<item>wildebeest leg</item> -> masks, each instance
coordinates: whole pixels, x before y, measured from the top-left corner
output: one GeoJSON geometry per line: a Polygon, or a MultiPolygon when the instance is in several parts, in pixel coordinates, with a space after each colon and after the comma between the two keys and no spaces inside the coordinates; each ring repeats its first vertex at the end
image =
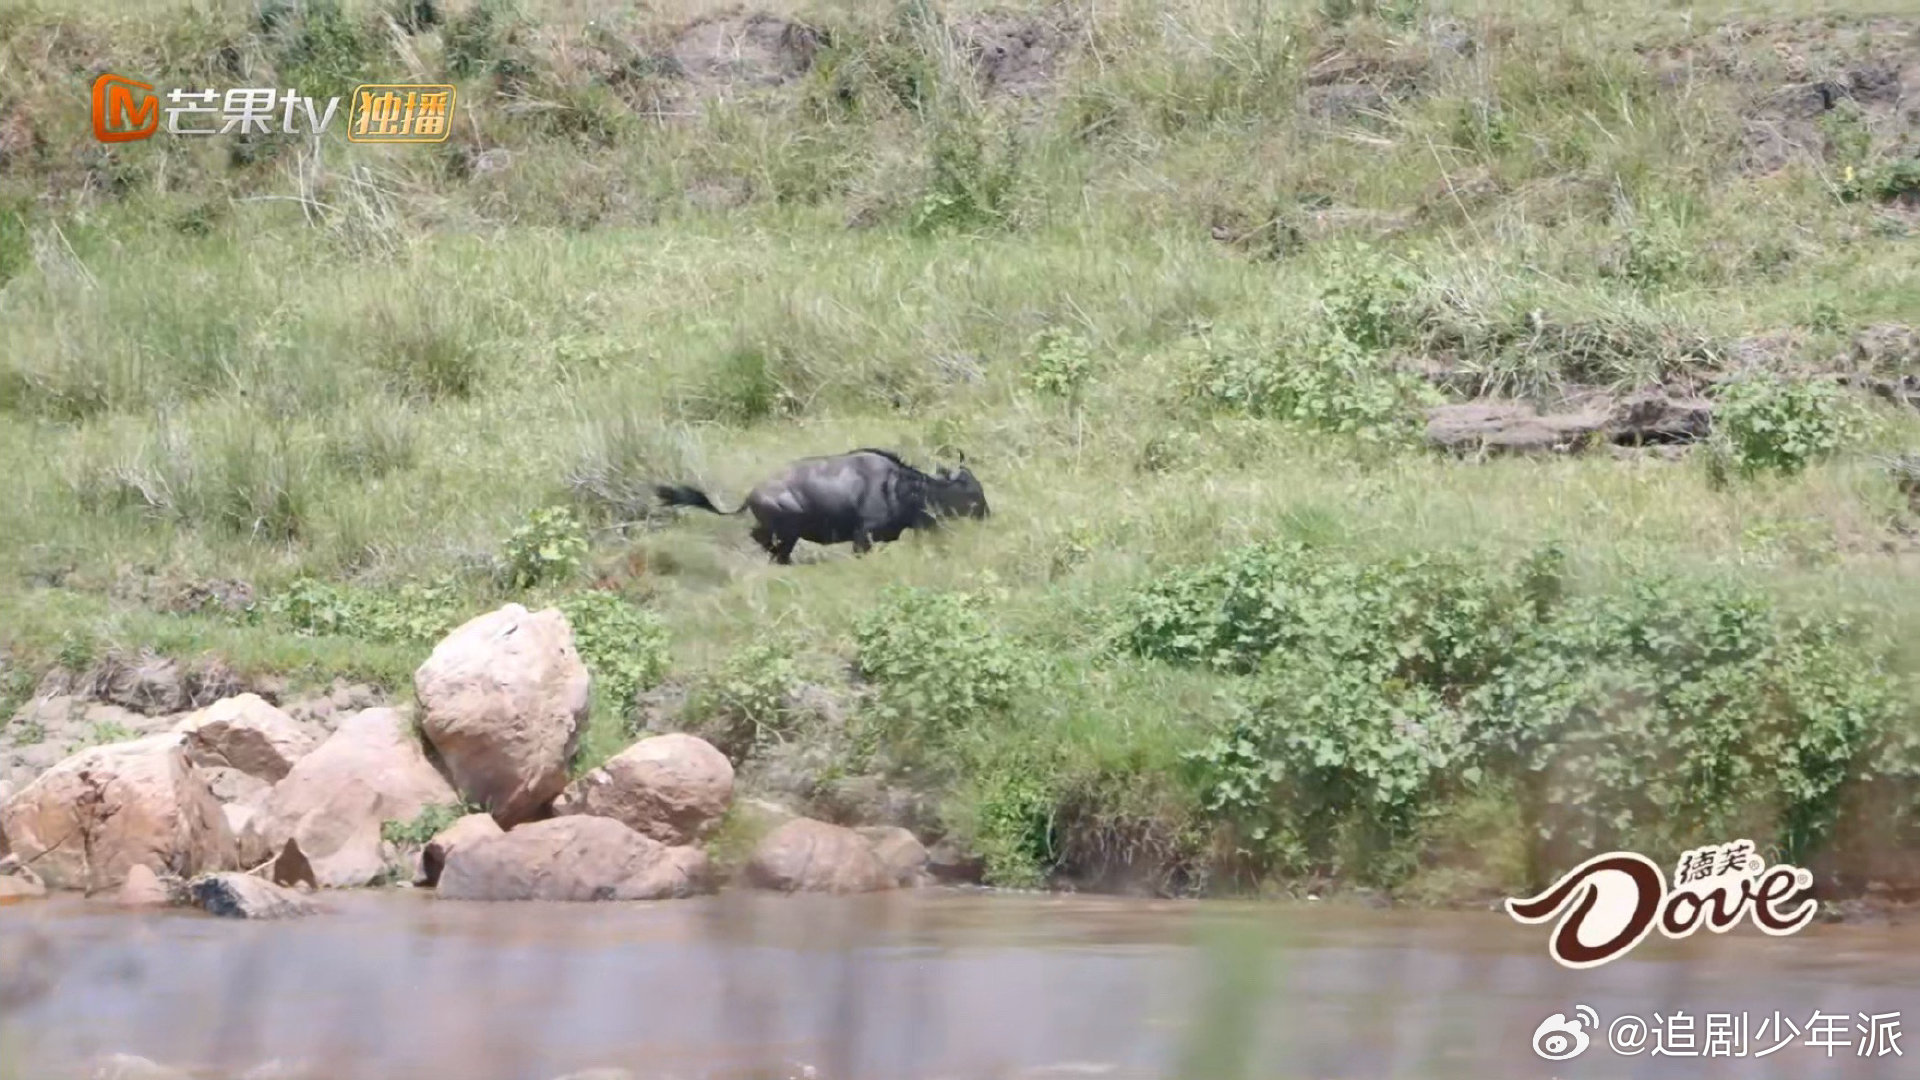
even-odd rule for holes
{"type": "Polygon", "coordinates": [[[797,536],[779,538],[776,545],[770,548],[774,562],[783,565],[789,565],[791,561],[791,554],[798,540],[797,536]]]}
{"type": "Polygon", "coordinates": [[[771,554],[775,551],[774,535],[770,527],[763,524],[754,526],[750,533],[753,540],[766,551],[771,554]]]}
{"type": "Polygon", "coordinates": [[[859,555],[864,555],[871,551],[873,546],[873,538],[867,530],[857,530],[852,540],[854,554],[859,555]]]}

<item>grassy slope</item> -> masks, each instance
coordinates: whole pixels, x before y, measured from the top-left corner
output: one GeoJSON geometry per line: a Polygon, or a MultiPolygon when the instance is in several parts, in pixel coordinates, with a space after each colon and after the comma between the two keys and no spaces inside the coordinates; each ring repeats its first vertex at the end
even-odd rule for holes
{"type": "MultiPolygon", "coordinates": [[[[1359,238],[1418,261],[1422,296],[1453,319],[1422,334],[1500,329],[1539,309],[1555,325],[1616,332],[1629,343],[1599,376],[1624,383],[1673,368],[1667,337],[1694,333],[1718,343],[1798,327],[1803,358],[1836,352],[1856,326],[1920,319],[1920,268],[1902,218],[1873,202],[1838,201],[1839,159],[1752,178],[1736,170],[1740,109],[1793,74],[1766,37],[1736,43],[1706,27],[1766,12],[1536,5],[1455,10],[1479,49],[1467,59],[1435,54],[1440,15],[1330,23],[1321,12],[1195,3],[1081,10],[1076,55],[1036,100],[983,99],[958,78],[958,55],[886,13],[807,8],[837,36],[813,75],[787,89],[673,105],[675,120],[635,112],[668,82],[618,72],[697,10],[599,18],[537,5],[514,34],[451,20],[394,44],[377,7],[348,6],[333,36],[257,30],[246,12],[16,7],[1,20],[0,119],[25,117],[36,142],[0,163],[0,317],[8,328],[0,395],[0,573],[0,631],[16,672],[144,645],[317,679],[347,671],[403,687],[420,647],[163,609],[170,588],[213,578],[242,578],[270,598],[303,576],[377,589],[450,575],[461,612],[500,600],[495,566],[508,534],[538,507],[569,502],[595,527],[591,566],[665,621],[674,680],[696,682],[768,635],[798,644],[803,673],[834,682],[859,620],[898,582],[977,592],[1050,683],[1009,722],[981,719],[967,761],[1033,756],[1095,791],[1102,821],[1156,821],[1147,843],[1200,851],[1206,825],[1175,765],[1209,731],[1225,678],[1159,664],[1092,665],[1123,590],[1246,541],[1296,537],[1360,558],[1465,546],[1505,559],[1556,541],[1592,587],[1658,570],[1729,572],[1795,604],[1869,603],[1903,671],[1919,587],[1904,540],[1905,502],[1867,451],[1903,444],[1912,421],[1876,411],[1865,442],[1799,476],[1714,484],[1701,464],[1588,458],[1458,463],[1196,405],[1182,389],[1193,324],[1289,328],[1308,320],[1345,243],[1359,238]],[[785,458],[867,444],[967,452],[997,510],[990,525],[896,545],[859,564],[832,553],[793,570],[766,566],[736,521],[621,530],[645,505],[606,496],[672,473],[705,481],[725,503],[785,458]],[[89,142],[77,104],[98,67],[220,86],[446,70],[456,25],[483,63],[463,72],[460,137],[444,149],[280,145],[235,162],[224,145],[161,139],[108,151],[89,142]],[[1380,113],[1324,120],[1301,104],[1310,65],[1336,47],[1377,64],[1415,57],[1423,85],[1380,113]],[[1083,336],[1092,373],[1078,402],[1032,390],[1033,334],[1051,327],[1083,336]],[[1275,218],[1299,228],[1300,248],[1274,260],[1214,240],[1275,218]],[[1693,40],[1699,63],[1664,83],[1635,50],[1693,40]],[[476,153],[510,151],[506,169],[472,173],[476,153]],[[247,79],[220,73],[224,43],[247,79]],[[914,228],[949,210],[956,228],[914,228]],[[527,75],[486,72],[504,57],[527,75]]],[[[1542,390],[1567,373],[1551,347],[1468,355],[1517,388],[1542,390]]],[[[951,818],[977,832],[995,804],[959,778],[951,818]]],[[[589,758],[621,745],[619,705],[602,701],[589,758]]],[[[1820,44],[1869,24],[1859,10],[1787,36],[1820,44]]]]}

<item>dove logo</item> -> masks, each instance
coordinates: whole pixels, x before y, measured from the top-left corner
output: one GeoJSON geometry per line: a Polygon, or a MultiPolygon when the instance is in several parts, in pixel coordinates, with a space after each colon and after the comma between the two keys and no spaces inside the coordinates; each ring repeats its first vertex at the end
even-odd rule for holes
{"type": "Polygon", "coordinates": [[[1569,1020],[1565,1013],[1555,1013],[1545,1019],[1534,1032],[1532,1042],[1535,1053],[1541,1058],[1552,1061],[1562,1061],[1576,1058],[1588,1048],[1591,1039],[1587,1029],[1597,1027],[1599,1020],[1597,1013],[1592,1007],[1583,1004],[1574,1007],[1575,1019],[1569,1020]]]}

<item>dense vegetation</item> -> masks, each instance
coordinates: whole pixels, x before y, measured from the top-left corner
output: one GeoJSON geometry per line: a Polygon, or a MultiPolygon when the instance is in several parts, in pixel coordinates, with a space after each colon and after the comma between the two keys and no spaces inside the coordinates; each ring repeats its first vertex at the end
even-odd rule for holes
{"type": "Polygon", "coordinates": [[[145,649],[309,681],[361,677],[401,695],[430,644],[462,619],[505,601],[561,606],[597,679],[585,768],[661,719],[663,689],[757,781],[804,772],[779,798],[874,780],[931,801],[920,819],[980,853],[993,880],[1198,889],[1354,881],[1433,900],[1521,888],[1599,846],[1628,845],[1660,858],[1738,833],[1860,883],[1894,875],[1920,843],[1917,615],[1909,412],[1829,378],[1920,375],[1920,218],[1920,103],[1898,98],[1920,21],[1853,9],[1531,3],[944,5],[931,2],[580,12],[545,0],[376,0],[90,7],[43,0],[0,11],[0,574],[6,712],[46,674],[145,649]],[[856,560],[818,551],[772,568],[736,520],[674,520],[651,503],[655,481],[701,481],[725,503],[790,456],[890,444],[922,462],[964,450],[996,514],[856,560]],[[168,86],[290,86],[325,97],[370,78],[456,83],[455,135],[434,148],[257,135],[96,144],[83,116],[90,78],[107,69],[168,86]],[[1715,400],[1714,434],[1684,456],[1610,451],[1458,461],[1422,446],[1423,408],[1474,394],[1541,401],[1655,384],[1715,400]]]}

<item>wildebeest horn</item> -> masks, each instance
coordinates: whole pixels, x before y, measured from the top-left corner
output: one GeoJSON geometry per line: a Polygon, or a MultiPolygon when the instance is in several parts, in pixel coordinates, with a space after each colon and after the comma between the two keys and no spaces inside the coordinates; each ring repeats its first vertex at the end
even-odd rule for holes
{"type": "Polygon", "coordinates": [[[961,467],[964,467],[966,463],[966,458],[964,450],[957,450],[958,462],[961,467]]]}

